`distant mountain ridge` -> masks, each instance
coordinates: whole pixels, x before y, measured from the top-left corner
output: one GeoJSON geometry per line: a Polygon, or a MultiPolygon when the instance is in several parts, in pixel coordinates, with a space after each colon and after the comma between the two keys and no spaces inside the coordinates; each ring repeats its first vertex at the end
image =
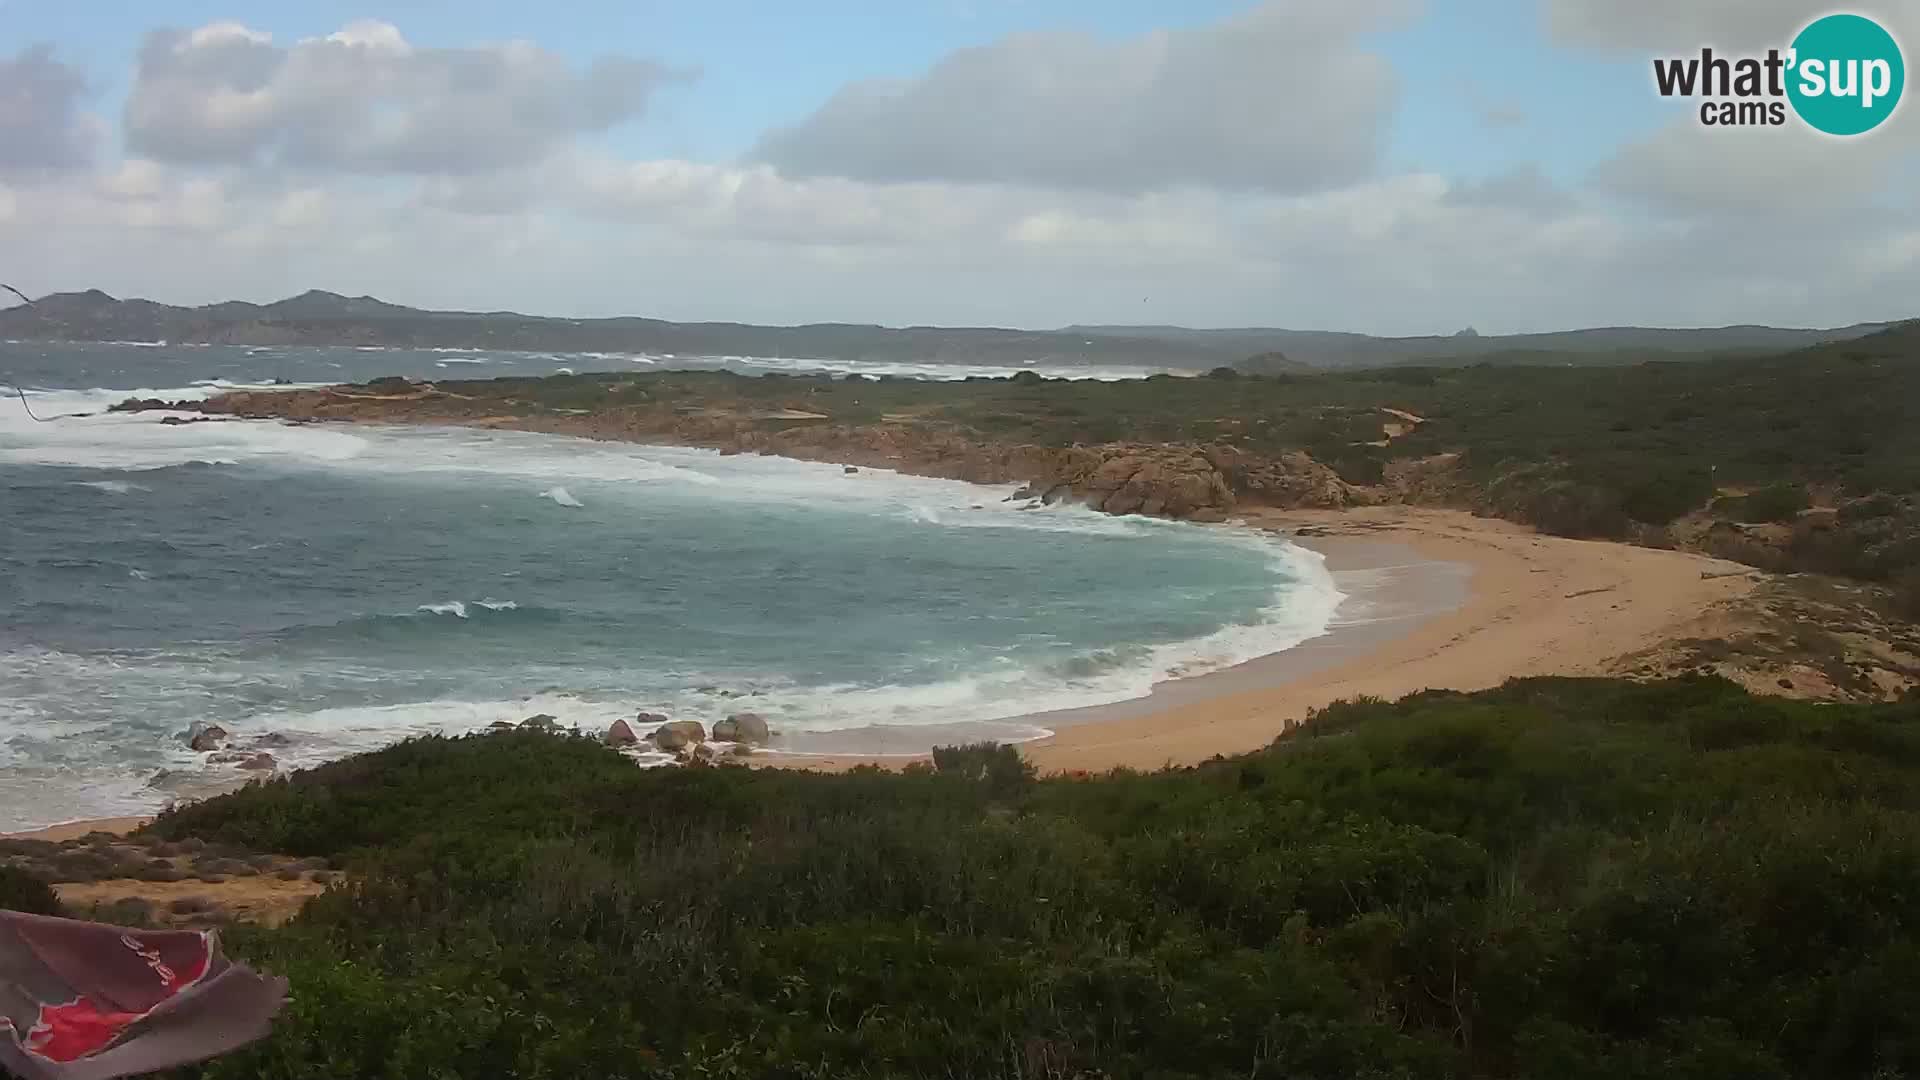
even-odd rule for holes
{"type": "Polygon", "coordinates": [[[503,312],[434,311],[317,290],[267,304],[232,301],[183,308],[142,299],[119,299],[97,289],[56,294],[0,311],[0,341],[154,341],[248,345],[325,345],[814,358],[886,362],[1126,365],[1202,369],[1239,362],[1256,354],[1282,354],[1289,367],[1357,367],[1417,363],[1507,362],[1612,363],[1646,358],[1646,353],[1697,354],[1740,351],[1777,351],[1863,336],[1892,324],[1863,324],[1829,330],[1744,326],[1699,329],[1599,328],[1540,334],[1377,337],[1354,333],[1263,328],[1195,329],[1171,326],[1074,325],[1055,330],[871,325],[826,323],[784,327],[720,322],[683,323],[642,317],[571,319],[503,312]]]}
{"type": "Polygon", "coordinates": [[[1532,354],[1652,352],[1693,354],[1754,351],[1776,352],[1862,337],[1899,324],[1895,323],[1863,323],[1837,328],[1782,328],[1748,324],[1711,328],[1602,327],[1529,334],[1485,335],[1468,328],[1449,336],[1381,337],[1339,331],[1305,331],[1263,327],[1200,329],[1166,326],[1078,325],[1062,328],[1067,334],[1162,340],[1171,344],[1198,345],[1230,353],[1283,352],[1288,358],[1318,367],[1383,366],[1421,361],[1512,360],[1532,354]]]}

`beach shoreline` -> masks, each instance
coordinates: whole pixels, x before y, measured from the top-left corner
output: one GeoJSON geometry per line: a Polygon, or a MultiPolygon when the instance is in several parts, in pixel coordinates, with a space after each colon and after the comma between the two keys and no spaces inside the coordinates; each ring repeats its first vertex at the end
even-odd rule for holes
{"type": "MultiPolygon", "coordinates": [[[[1162,682],[1146,698],[1020,718],[1054,733],[1020,746],[1042,774],[1181,766],[1258,749],[1329,703],[1363,696],[1393,700],[1427,690],[1479,691],[1518,677],[1617,675],[1628,656],[1695,633],[1716,610],[1749,594],[1763,575],[1751,567],[1689,553],[1548,536],[1521,525],[1453,510],[1383,506],[1333,510],[1246,509],[1242,522],[1279,533],[1322,554],[1337,583],[1361,574],[1408,570],[1349,596],[1374,608],[1356,615],[1344,602],[1327,634],[1228,669],[1162,682]],[[1395,562],[1398,553],[1411,553],[1413,563],[1395,562]]],[[[837,771],[865,764],[895,767],[927,756],[793,755],[763,764],[837,771]]]]}

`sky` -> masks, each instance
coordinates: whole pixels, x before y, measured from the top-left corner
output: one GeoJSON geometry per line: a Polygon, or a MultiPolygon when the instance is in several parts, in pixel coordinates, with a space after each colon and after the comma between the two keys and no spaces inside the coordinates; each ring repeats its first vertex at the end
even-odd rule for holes
{"type": "MultiPolygon", "coordinates": [[[[1653,89],[1652,59],[1781,47],[1829,5],[1782,0],[1275,0],[1262,4],[1198,0],[895,0],[887,2],[373,0],[236,6],[192,0],[0,1],[0,278],[34,295],[87,288],[181,304],[275,299],[314,287],[427,307],[789,324],[811,322],[1049,327],[1080,323],[1270,326],[1391,334],[1532,332],[1587,326],[1837,325],[1920,316],[1920,106],[1909,101],[1871,135],[1836,140],[1799,125],[1713,128],[1653,89]]],[[[1904,42],[1920,42],[1920,11],[1897,0],[1845,9],[1879,19],[1904,42]]]]}

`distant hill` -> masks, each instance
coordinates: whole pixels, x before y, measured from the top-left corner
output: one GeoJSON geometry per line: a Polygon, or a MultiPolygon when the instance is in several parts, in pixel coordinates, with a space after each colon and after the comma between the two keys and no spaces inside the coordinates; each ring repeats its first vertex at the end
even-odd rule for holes
{"type": "Polygon", "coordinates": [[[877,326],[834,323],[781,327],[719,322],[683,323],[639,317],[566,319],[502,312],[482,313],[426,310],[317,290],[265,305],[231,301],[197,307],[181,307],[89,291],[57,294],[0,311],[0,340],[65,341],[155,341],[249,345],[333,345],[818,358],[875,362],[1127,365],[1205,370],[1266,354],[1283,355],[1289,368],[1375,367],[1415,363],[1610,364],[1650,359],[1648,353],[1680,357],[1744,351],[1777,351],[1860,337],[1887,324],[1866,324],[1834,329],[1785,329],[1757,326],[1683,330],[1606,328],[1540,334],[1489,336],[1465,331],[1451,336],[1384,338],[1352,333],[1265,328],[1197,329],[1169,326],[1071,326],[1057,330],[877,326]]]}
{"type": "Polygon", "coordinates": [[[1073,325],[1062,332],[1083,337],[1162,341],[1176,346],[1209,348],[1244,356],[1278,351],[1294,362],[1320,368],[1369,367],[1424,363],[1446,364],[1487,361],[1503,363],[1624,363],[1648,359],[1647,353],[1699,355],[1744,352],[1776,352],[1862,337],[1894,324],[1866,323],[1831,329],[1802,329],[1747,325],[1691,329],[1612,327],[1517,335],[1484,335],[1470,329],[1448,336],[1382,337],[1331,331],[1305,331],[1263,327],[1207,329],[1144,325],[1073,325]]]}
{"type": "Polygon", "coordinates": [[[932,363],[1101,364],[1205,368],[1231,355],[1205,343],[1186,345],[1151,339],[992,328],[886,327],[850,323],[778,327],[731,323],[681,323],[638,317],[583,319],[551,318],[508,312],[479,313],[423,310],[317,290],[266,305],[232,301],[198,307],[177,307],[138,299],[120,300],[98,290],[50,296],[0,311],[0,340],[71,341],[154,341],[251,345],[329,345],[751,356],[932,363]]]}

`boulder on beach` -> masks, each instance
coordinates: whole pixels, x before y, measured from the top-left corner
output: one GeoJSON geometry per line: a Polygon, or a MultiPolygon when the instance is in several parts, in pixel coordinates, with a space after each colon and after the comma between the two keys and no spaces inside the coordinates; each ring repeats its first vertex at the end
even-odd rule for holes
{"type": "Polygon", "coordinates": [[[505,731],[512,731],[517,728],[513,723],[505,721],[494,721],[489,726],[489,730],[494,732],[505,731]]]}
{"type": "Polygon", "coordinates": [[[640,729],[655,728],[669,722],[670,717],[662,713],[643,711],[636,713],[634,721],[635,726],[640,729]]]}
{"type": "Polygon", "coordinates": [[[616,747],[633,745],[639,741],[639,737],[625,719],[616,719],[609,728],[603,737],[603,742],[607,745],[616,747]]]}
{"type": "Polygon", "coordinates": [[[672,721],[663,724],[651,734],[651,739],[657,748],[664,751],[679,751],[689,746],[703,744],[708,736],[704,726],[697,721],[672,721]]]}
{"type": "Polygon", "coordinates": [[[248,745],[253,748],[260,749],[283,748],[291,744],[292,738],[282,733],[270,732],[251,739],[248,745]]]}
{"type": "Polygon", "coordinates": [[[253,771],[274,771],[277,767],[277,761],[270,752],[258,751],[246,755],[239,765],[242,770],[253,771]]]}
{"type": "Polygon", "coordinates": [[[521,722],[519,727],[523,729],[549,733],[556,732],[559,728],[556,717],[550,714],[543,713],[528,717],[521,722]]]}
{"type": "Polygon", "coordinates": [[[191,749],[198,752],[206,752],[218,750],[229,737],[229,733],[222,727],[216,724],[208,724],[204,725],[196,723],[188,732],[188,744],[191,749]]]}
{"type": "Polygon", "coordinates": [[[770,732],[765,718],[756,713],[744,712],[731,715],[727,718],[716,723],[713,730],[713,738],[719,741],[763,745],[769,740],[770,732]]]}

